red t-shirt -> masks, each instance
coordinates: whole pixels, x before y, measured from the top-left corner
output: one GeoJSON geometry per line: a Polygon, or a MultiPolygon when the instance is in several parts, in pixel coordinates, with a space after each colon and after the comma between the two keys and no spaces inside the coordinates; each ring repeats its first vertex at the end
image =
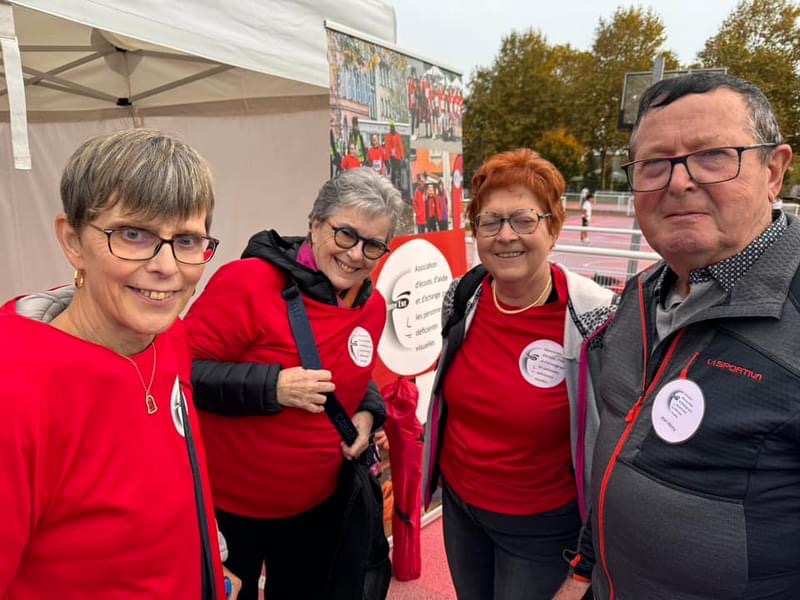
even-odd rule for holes
{"type": "Polygon", "coordinates": [[[447,482],[465,502],[482,509],[509,515],[532,515],[556,509],[572,501],[577,495],[571,463],[568,398],[564,379],[563,336],[567,296],[565,277],[559,269],[551,268],[559,300],[515,315],[500,314],[492,299],[492,288],[486,277],[474,320],[445,378],[443,392],[448,411],[441,457],[441,470],[447,482]]]}
{"type": "Polygon", "coordinates": [[[370,147],[367,152],[367,157],[368,161],[373,168],[380,173],[384,173],[385,170],[384,165],[386,158],[386,153],[384,148],[379,146],[380,147],[370,147]]]}
{"type": "Polygon", "coordinates": [[[439,214],[437,205],[438,203],[436,194],[428,194],[425,196],[427,215],[428,219],[438,219],[439,214]]]}
{"type": "Polygon", "coordinates": [[[424,194],[421,187],[418,187],[414,194],[413,201],[413,209],[414,211],[416,224],[421,225],[426,225],[427,219],[424,194]]]}
{"type": "MultiPolygon", "coordinates": [[[[324,412],[316,415],[298,408],[284,408],[282,412],[268,416],[232,418],[200,411],[215,506],[231,513],[256,518],[281,518],[304,512],[321,503],[333,493],[342,459],[339,435],[324,412]]],[[[249,258],[228,263],[216,272],[185,318],[195,358],[234,362],[280,364],[284,369],[301,365],[289,323],[287,306],[281,295],[286,283],[285,275],[274,266],[260,258],[249,258]]],[[[375,290],[363,306],[351,308],[328,305],[303,297],[323,367],[332,372],[338,399],[349,415],[353,415],[363,400],[376,358],[376,351],[386,317],[385,299],[375,290]]]]}
{"type": "Polygon", "coordinates": [[[343,170],[355,169],[361,167],[361,163],[357,156],[348,154],[343,157],[341,162],[341,166],[343,170]]]}
{"type": "Polygon", "coordinates": [[[155,356],[156,369],[151,391],[159,408],[153,415],[147,412],[144,389],[133,365],[125,358],[107,348],[78,339],[51,326],[14,314],[13,301],[0,311],[0,379],[4,382],[0,394],[0,483],[0,597],[18,600],[110,598],[123,600],[201,598],[201,542],[190,461],[176,402],[181,388],[190,403],[188,407],[201,467],[218,597],[224,598],[218,545],[198,423],[191,403],[190,358],[183,328],[179,321],[154,341],[156,352],[150,347],[133,358],[148,383],[155,356]]]}

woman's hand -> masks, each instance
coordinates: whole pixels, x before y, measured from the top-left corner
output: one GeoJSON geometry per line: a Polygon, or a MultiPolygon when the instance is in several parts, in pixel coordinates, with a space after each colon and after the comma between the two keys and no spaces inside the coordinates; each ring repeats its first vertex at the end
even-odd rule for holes
{"type": "Polygon", "coordinates": [[[367,411],[360,411],[355,413],[351,421],[359,433],[352,445],[348,446],[342,441],[341,446],[342,452],[346,459],[351,460],[356,458],[364,452],[368,445],[373,423],[373,417],[371,413],[367,411]]]}
{"type": "Polygon", "coordinates": [[[335,385],[332,381],[332,373],[327,370],[314,370],[301,367],[292,367],[280,371],[277,379],[276,394],[278,402],[283,406],[298,408],[314,413],[323,412],[326,399],[324,394],[335,391],[335,385]]]}
{"type": "Polygon", "coordinates": [[[236,600],[241,589],[242,585],[241,580],[237,577],[229,570],[223,565],[223,570],[224,576],[230,580],[232,585],[232,589],[231,593],[227,598],[230,600],[236,600]]]}

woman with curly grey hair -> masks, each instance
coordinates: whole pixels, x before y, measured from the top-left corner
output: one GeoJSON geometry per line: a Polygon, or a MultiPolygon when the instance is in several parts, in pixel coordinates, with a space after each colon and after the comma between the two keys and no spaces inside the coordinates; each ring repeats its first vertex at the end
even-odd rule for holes
{"type": "Polygon", "coordinates": [[[342,461],[354,459],[366,449],[371,432],[382,423],[386,413],[381,398],[370,377],[386,315],[386,302],[372,286],[369,275],[388,250],[402,207],[401,195],[386,178],[366,167],[343,172],[323,185],[309,215],[309,231],[306,237],[283,237],[273,230],[254,234],[240,259],[218,270],[186,318],[195,358],[193,377],[208,456],[212,488],[220,528],[227,539],[230,553],[227,565],[243,579],[242,599],[255,599],[263,562],[266,566],[266,598],[327,598],[325,585],[342,524],[343,509],[334,493],[342,461]],[[293,282],[299,287],[321,358],[323,369],[303,369],[289,322],[287,303],[281,293],[293,282]],[[334,392],[359,433],[354,443],[346,446],[324,412],[326,393],[334,392]]]}

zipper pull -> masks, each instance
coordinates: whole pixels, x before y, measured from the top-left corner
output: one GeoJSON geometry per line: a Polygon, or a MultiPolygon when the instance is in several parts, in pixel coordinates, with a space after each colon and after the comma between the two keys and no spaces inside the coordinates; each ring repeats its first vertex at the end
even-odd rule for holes
{"type": "Polygon", "coordinates": [[[643,402],[644,396],[639,396],[636,402],[631,408],[627,414],[625,418],[625,422],[629,423],[634,420],[643,402]]]}

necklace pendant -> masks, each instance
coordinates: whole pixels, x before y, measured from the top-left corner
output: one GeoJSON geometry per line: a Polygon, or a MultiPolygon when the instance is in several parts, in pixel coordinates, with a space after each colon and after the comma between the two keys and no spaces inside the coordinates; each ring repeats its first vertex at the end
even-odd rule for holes
{"type": "Polygon", "coordinates": [[[147,412],[149,416],[157,412],[158,408],[155,399],[151,393],[147,393],[145,398],[147,407],[147,412]]]}

